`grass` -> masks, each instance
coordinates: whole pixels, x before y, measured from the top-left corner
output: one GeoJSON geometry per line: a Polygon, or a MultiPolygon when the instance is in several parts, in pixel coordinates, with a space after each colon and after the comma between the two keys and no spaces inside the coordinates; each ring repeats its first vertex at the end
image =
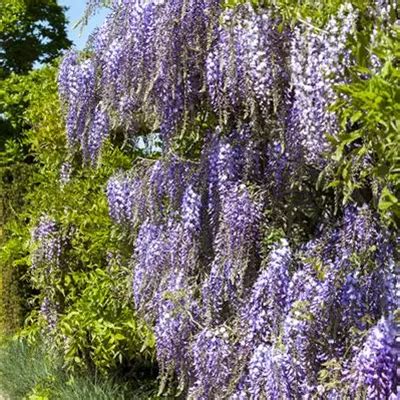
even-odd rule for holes
{"type": "Polygon", "coordinates": [[[42,343],[29,344],[25,339],[3,340],[0,346],[0,392],[12,400],[93,400],[145,400],[156,399],[156,381],[143,382],[140,386],[133,382],[119,382],[108,379],[99,379],[89,374],[72,375],[67,373],[63,368],[62,358],[49,351],[49,347],[42,343]]]}

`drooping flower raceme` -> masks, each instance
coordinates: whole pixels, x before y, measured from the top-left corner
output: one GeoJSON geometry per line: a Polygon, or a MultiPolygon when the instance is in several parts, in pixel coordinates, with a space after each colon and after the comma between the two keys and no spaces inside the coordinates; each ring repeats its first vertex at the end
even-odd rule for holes
{"type": "Polygon", "coordinates": [[[268,117],[273,101],[277,99],[287,76],[284,70],[284,47],[285,41],[284,34],[278,33],[277,22],[269,11],[261,10],[255,11],[249,4],[233,10],[228,8],[222,16],[222,23],[218,30],[217,39],[207,58],[207,81],[211,102],[214,108],[224,119],[248,113],[268,117]]]}
{"type": "Polygon", "coordinates": [[[136,181],[126,176],[121,175],[119,176],[112,176],[108,182],[106,192],[108,200],[111,219],[120,224],[125,223],[129,225],[132,222],[134,210],[133,211],[134,203],[135,189],[137,189],[136,181]]]}
{"type": "Polygon", "coordinates": [[[99,151],[104,141],[107,137],[109,133],[109,118],[106,111],[102,110],[100,105],[98,105],[94,113],[93,121],[91,125],[87,140],[87,155],[94,164],[98,156],[99,151]]]}
{"type": "Polygon", "coordinates": [[[35,269],[41,265],[58,265],[62,248],[62,244],[60,236],[58,233],[57,223],[47,215],[43,215],[40,219],[38,224],[32,231],[31,237],[33,242],[37,244],[37,246],[33,254],[32,261],[32,268],[35,269]]]}
{"type": "Polygon", "coordinates": [[[293,379],[290,362],[288,362],[288,355],[266,344],[261,344],[256,347],[250,360],[248,368],[248,374],[246,378],[244,386],[234,398],[241,399],[248,398],[254,400],[261,398],[276,399],[282,398],[289,399],[296,399],[296,389],[293,383],[293,379]]]}
{"type": "Polygon", "coordinates": [[[232,354],[233,348],[229,342],[229,335],[225,327],[222,326],[213,330],[205,328],[195,338],[192,345],[192,353],[194,369],[194,376],[195,382],[193,387],[190,392],[188,397],[194,399],[207,399],[212,397],[217,393],[221,393],[219,389],[228,386],[232,372],[232,363],[233,359],[232,354]]]}
{"type": "Polygon", "coordinates": [[[254,341],[269,342],[273,336],[279,336],[279,331],[287,309],[289,283],[290,281],[289,272],[291,261],[291,251],[286,240],[281,243],[277,244],[275,249],[271,252],[268,263],[264,270],[260,273],[253,287],[249,302],[245,305],[246,309],[245,314],[243,318],[248,321],[249,327],[249,340],[254,343],[254,341]]]}
{"type": "Polygon", "coordinates": [[[393,321],[382,318],[370,331],[364,344],[353,363],[351,377],[353,393],[365,393],[367,398],[383,400],[393,397],[396,393],[397,389],[395,385],[398,365],[398,359],[395,350],[395,334],[393,321]]]}
{"type": "Polygon", "coordinates": [[[293,148],[292,152],[296,153],[297,144],[301,144],[301,153],[307,163],[313,165],[321,163],[323,154],[330,148],[326,136],[327,134],[336,135],[338,128],[336,118],[334,113],[328,110],[336,99],[334,84],[343,83],[345,69],[351,61],[346,45],[348,40],[354,33],[357,14],[349,4],[344,4],[337,14],[331,18],[323,31],[316,31],[308,27],[296,27],[293,34],[290,55],[291,78],[293,89],[293,100],[289,114],[287,132],[287,140],[293,148]]]}

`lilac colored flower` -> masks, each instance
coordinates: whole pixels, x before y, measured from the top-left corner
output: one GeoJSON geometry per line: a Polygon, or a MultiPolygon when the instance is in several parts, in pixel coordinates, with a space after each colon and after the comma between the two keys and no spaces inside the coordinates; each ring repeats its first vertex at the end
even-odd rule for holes
{"type": "Polygon", "coordinates": [[[270,255],[268,264],[265,268],[259,275],[253,286],[251,295],[245,309],[244,320],[249,322],[249,335],[248,340],[253,341],[262,339],[263,340],[269,340],[272,332],[277,337],[279,334],[281,323],[285,317],[287,306],[287,301],[289,282],[289,269],[291,262],[291,252],[287,242],[283,241],[275,246],[270,255]]]}
{"type": "Polygon", "coordinates": [[[63,185],[67,184],[70,181],[71,177],[72,170],[72,166],[70,162],[65,162],[61,165],[60,172],[60,184],[63,185]]]}
{"type": "Polygon", "coordinates": [[[192,348],[191,347],[194,369],[194,384],[189,393],[189,398],[206,399],[223,396],[223,388],[227,388],[232,374],[233,349],[229,342],[229,335],[225,327],[222,326],[213,330],[206,328],[197,334],[193,341],[192,348]]]}
{"type": "MultiPolygon", "coordinates": [[[[108,115],[104,110],[102,110],[100,105],[98,105],[95,111],[94,116],[89,132],[87,140],[87,154],[91,161],[93,165],[98,158],[98,154],[102,144],[109,135],[109,127],[110,123],[108,115]]],[[[82,146],[83,148],[86,146],[82,146]]]]}
{"type": "Polygon", "coordinates": [[[267,156],[267,163],[266,176],[273,178],[272,183],[272,190],[275,195],[281,195],[285,190],[284,186],[288,168],[289,164],[288,156],[279,141],[274,141],[273,143],[268,145],[266,152],[267,156]]]}
{"type": "Polygon", "coordinates": [[[183,226],[187,234],[191,236],[196,236],[200,233],[201,223],[200,219],[201,215],[201,198],[199,194],[194,191],[192,185],[189,185],[185,191],[183,198],[182,207],[182,216],[183,226]]]}
{"type": "Polygon", "coordinates": [[[136,192],[140,183],[126,176],[118,175],[110,178],[107,184],[106,192],[109,205],[109,212],[112,219],[119,224],[131,224],[133,219],[134,206],[137,206],[135,199],[136,192]]]}
{"type": "Polygon", "coordinates": [[[363,346],[353,361],[353,371],[350,376],[354,392],[361,391],[365,393],[368,399],[387,399],[396,394],[396,389],[395,385],[396,379],[396,368],[398,368],[398,360],[395,351],[395,333],[392,321],[382,318],[375,327],[371,329],[363,346]]]}
{"type": "Polygon", "coordinates": [[[248,365],[248,372],[243,386],[239,392],[232,398],[237,399],[249,399],[254,400],[262,398],[273,399],[279,399],[283,398],[288,400],[298,398],[296,395],[296,388],[293,384],[293,376],[288,355],[266,344],[261,344],[256,346],[248,365]]]}
{"type": "Polygon", "coordinates": [[[166,374],[175,372],[182,378],[187,378],[189,363],[188,355],[189,353],[190,339],[196,329],[196,325],[193,322],[198,313],[196,302],[192,299],[190,290],[184,274],[175,270],[168,277],[167,284],[163,292],[160,296],[160,300],[158,306],[158,316],[156,321],[154,330],[157,344],[157,358],[162,369],[166,374]]]}
{"type": "Polygon", "coordinates": [[[222,212],[224,217],[223,222],[227,242],[228,252],[234,253],[242,247],[247,242],[252,242],[257,240],[258,232],[258,222],[261,217],[260,207],[258,203],[251,198],[249,193],[244,183],[236,186],[231,187],[231,190],[224,200],[222,207],[222,212]]]}
{"type": "Polygon", "coordinates": [[[78,95],[79,91],[78,81],[76,79],[77,77],[72,74],[77,64],[77,60],[78,56],[76,52],[70,50],[64,57],[62,62],[60,66],[58,78],[58,86],[60,97],[64,99],[68,99],[74,94],[78,95]]]}
{"type": "Polygon", "coordinates": [[[251,198],[245,185],[231,186],[231,191],[227,193],[222,205],[222,217],[219,223],[219,230],[214,241],[215,249],[215,256],[208,279],[203,286],[204,296],[207,300],[208,306],[212,312],[220,310],[224,301],[230,301],[234,307],[239,306],[238,299],[243,286],[244,276],[252,254],[256,249],[259,238],[259,223],[261,216],[260,207],[258,203],[251,198]]]}
{"type": "Polygon", "coordinates": [[[45,297],[40,307],[40,313],[46,322],[50,331],[54,331],[56,328],[57,323],[58,319],[56,307],[54,305],[50,300],[48,297],[45,297]]]}
{"type": "Polygon", "coordinates": [[[44,215],[40,217],[40,219],[38,225],[33,229],[32,234],[32,239],[36,241],[37,240],[41,240],[57,232],[57,225],[55,221],[47,215],[44,215]]]}
{"type": "Polygon", "coordinates": [[[33,270],[42,265],[58,265],[60,259],[62,248],[62,244],[58,229],[56,222],[47,215],[43,215],[40,219],[38,225],[33,229],[31,237],[33,242],[36,242],[37,246],[32,255],[32,268],[33,270]]]}
{"type": "MultiPolygon", "coordinates": [[[[333,88],[334,84],[344,82],[344,71],[349,62],[350,56],[346,49],[347,39],[353,35],[357,15],[350,5],[346,4],[338,10],[338,14],[329,20],[324,31],[317,32],[308,27],[304,29],[295,28],[292,40],[290,62],[294,100],[288,121],[287,140],[293,148],[297,149],[296,142],[301,144],[301,151],[307,164],[319,165],[323,162],[322,155],[330,148],[325,134],[336,135],[338,128],[335,114],[327,109],[337,99],[333,88]]],[[[294,154],[295,159],[299,156],[294,154]]]]}
{"type": "Polygon", "coordinates": [[[60,67],[59,78],[59,91],[61,99],[65,102],[67,109],[66,122],[68,145],[72,148],[81,141],[85,134],[86,121],[91,117],[90,113],[93,107],[93,99],[95,83],[95,70],[93,60],[87,60],[79,62],[77,53],[70,51],[64,59],[60,67]]]}
{"type": "Polygon", "coordinates": [[[211,103],[216,111],[221,115],[223,122],[227,122],[227,117],[237,117],[247,113],[257,116],[257,109],[263,118],[268,117],[273,99],[273,91],[278,93],[281,89],[284,78],[283,45],[285,41],[284,35],[278,32],[276,22],[268,11],[262,10],[255,11],[250,5],[242,5],[233,10],[228,8],[222,16],[222,23],[218,31],[216,41],[209,54],[206,61],[208,90],[210,95],[211,103]]]}
{"type": "Polygon", "coordinates": [[[166,239],[164,235],[163,226],[153,224],[146,220],[141,227],[135,245],[135,258],[133,288],[136,308],[140,310],[146,306],[148,302],[151,302],[153,296],[157,290],[158,282],[154,280],[154,276],[160,276],[167,256],[168,249],[166,239]]]}

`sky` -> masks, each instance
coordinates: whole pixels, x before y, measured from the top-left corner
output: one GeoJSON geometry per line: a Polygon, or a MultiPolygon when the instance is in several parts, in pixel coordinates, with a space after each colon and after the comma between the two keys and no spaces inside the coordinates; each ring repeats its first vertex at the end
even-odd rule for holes
{"type": "Polygon", "coordinates": [[[90,18],[88,25],[83,28],[82,34],[80,31],[80,27],[74,29],[73,27],[81,18],[83,16],[86,5],[86,0],[58,0],[58,3],[63,6],[67,6],[69,8],[66,12],[66,15],[69,22],[67,29],[69,38],[79,50],[83,49],[86,43],[88,37],[91,32],[97,27],[101,25],[105,18],[107,11],[103,9],[90,18]]]}

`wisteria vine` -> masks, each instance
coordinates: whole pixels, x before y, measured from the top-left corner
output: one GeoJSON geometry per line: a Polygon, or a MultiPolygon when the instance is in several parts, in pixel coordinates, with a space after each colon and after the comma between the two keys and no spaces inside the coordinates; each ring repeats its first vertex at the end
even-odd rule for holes
{"type": "MultiPolygon", "coordinates": [[[[287,188],[311,186],[311,197],[299,189],[306,203],[318,196],[314,188],[330,147],[327,134],[334,138],[340,127],[330,107],[337,98],[335,85],[346,82],[355,59],[349,45],[356,32],[360,12],[349,2],[344,2],[322,27],[314,27],[308,20],[286,26],[274,8],[261,9],[246,3],[227,10],[216,0],[152,0],[144,2],[115,1],[104,25],[91,37],[88,58],[71,51],[62,62],[59,78],[60,96],[65,106],[69,149],[80,148],[85,161],[96,165],[103,143],[111,138],[114,130],[122,128],[129,139],[151,132],[159,134],[164,145],[161,158],[144,160],[131,171],[118,173],[109,180],[106,191],[111,219],[136,237],[132,259],[133,278],[132,290],[136,308],[154,328],[157,344],[157,356],[163,378],[176,379],[189,399],[264,399],[357,398],[380,399],[396,398],[399,382],[395,316],[399,298],[395,290],[399,263],[395,240],[366,202],[352,203],[340,212],[318,212],[314,220],[297,207],[293,219],[284,213],[297,199],[287,195],[287,188]],[[188,160],[174,152],[174,141],[195,133],[201,136],[199,156],[188,160]],[[285,223],[277,229],[274,218],[285,223]]],[[[385,2],[384,12],[378,3],[370,12],[380,21],[391,9],[385,2]]]]}

